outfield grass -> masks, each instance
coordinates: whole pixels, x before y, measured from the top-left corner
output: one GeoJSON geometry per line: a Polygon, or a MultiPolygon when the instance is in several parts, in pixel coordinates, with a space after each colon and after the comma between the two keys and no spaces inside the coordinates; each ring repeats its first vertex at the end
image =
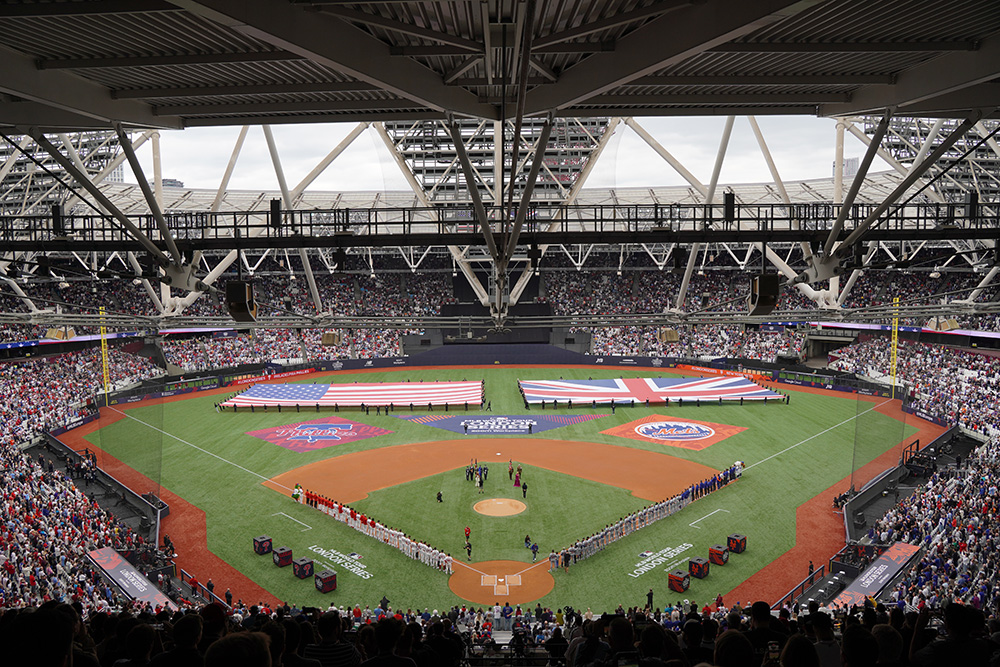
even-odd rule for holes
{"type": "MultiPolygon", "coordinates": [[[[556,578],[556,587],[541,603],[601,608],[642,603],[649,587],[666,590],[665,565],[631,578],[640,553],[691,544],[682,555],[707,555],[707,549],[733,531],[750,535],[751,549],[703,581],[695,581],[688,596],[706,600],[731,589],[794,545],[796,507],[895,445],[913,429],[871,410],[875,404],[846,395],[837,398],[793,391],[790,405],[758,404],[618,409],[614,415],[541,433],[537,438],[598,442],[667,453],[721,470],[739,459],[751,466],[739,483],[700,500],[675,516],[634,534],[556,578]],[[661,414],[746,427],[745,431],[699,452],[600,434],[602,430],[651,414],[661,414]]],[[[314,419],[316,412],[216,413],[217,396],[194,395],[187,400],[125,410],[129,418],[90,434],[89,441],[159,482],[206,513],[210,550],[280,598],[304,604],[329,604],[330,599],[250,551],[251,537],[265,532],[300,556],[312,545],[360,554],[372,577],[365,580],[339,568],[338,602],[373,604],[385,593],[398,605],[440,607],[460,601],[447,588],[447,577],[261,485],[263,480],[305,464],[360,450],[463,437],[446,431],[392,417],[341,411],[342,416],[393,431],[387,435],[301,454],[246,436],[245,432],[314,419]]],[[[474,560],[503,559],[530,561],[530,554],[522,546],[526,532],[539,542],[540,556],[647,503],[623,490],[537,468],[526,468],[525,479],[530,481],[527,512],[515,517],[489,518],[474,513],[471,506],[482,497],[518,497],[503,468],[491,471],[484,496],[477,495],[461,469],[376,492],[355,505],[389,524],[459,556],[465,524],[473,529],[474,560]],[[442,489],[446,502],[440,505],[433,498],[442,489]]],[[[544,369],[501,367],[484,369],[424,369],[311,377],[314,382],[485,379],[494,414],[524,415],[516,379],[650,377],[650,369],[544,369]]],[[[608,410],[573,410],[572,414],[607,414],[608,410]]],[[[205,581],[212,573],[197,573],[205,581]]]]}

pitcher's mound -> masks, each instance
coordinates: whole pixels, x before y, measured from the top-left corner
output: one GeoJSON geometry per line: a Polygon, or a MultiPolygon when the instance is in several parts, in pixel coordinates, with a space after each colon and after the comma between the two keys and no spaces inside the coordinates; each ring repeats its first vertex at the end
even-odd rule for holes
{"type": "Polygon", "coordinates": [[[480,501],[474,505],[474,510],[478,513],[489,516],[510,516],[518,514],[522,512],[526,509],[526,505],[522,502],[513,499],[503,498],[494,498],[480,501]]]}

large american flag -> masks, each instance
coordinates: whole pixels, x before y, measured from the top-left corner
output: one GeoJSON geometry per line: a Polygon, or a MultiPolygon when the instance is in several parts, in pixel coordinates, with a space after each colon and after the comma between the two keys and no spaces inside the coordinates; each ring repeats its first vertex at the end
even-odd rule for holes
{"type": "Polygon", "coordinates": [[[547,380],[519,381],[525,400],[530,404],[556,401],[563,403],[593,404],[630,403],[633,399],[637,403],[663,404],[668,401],[691,400],[737,400],[741,399],[760,400],[767,398],[785,398],[780,394],[765,388],[744,377],[727,377],[704,378],[640,378],[585,380],[547,380]]]}
{"type": "Polygon", "coordinates": [[[412,403],[416,406],[429,404],[438,405],[458,405],[466,402],[477,405],[481,404],[483,387],[480,381],[454,382],[361,383],[337,384],[317,384],[303,383],[281,384],[258,384],[220,404],[227,407],[316,405],[331,406],[389,405],[402,406],[412,403]]]}

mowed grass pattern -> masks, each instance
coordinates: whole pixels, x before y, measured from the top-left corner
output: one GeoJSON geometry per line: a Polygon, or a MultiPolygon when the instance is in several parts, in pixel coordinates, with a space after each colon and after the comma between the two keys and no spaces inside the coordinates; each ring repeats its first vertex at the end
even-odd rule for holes
{"type": "MultiPolygon", "coordinates": [[[[709,579],[694,582],[688,596],[703,601],[728,591],[794,545],[796,507],[897,444],[914,429],[873,411],[874,402],[793,392],[790,405],[734,404],[649,408],[560,410],[559,414],[606,414],[600,419],[546,431],[537,438],[597,442],[667,453],[721,470],[739,459],[752,466],[740,481],[635,534],[556,577],[556,587],[541,604],[605,609],[642,603],[649,586],[666,592],[666,565],[631,577],[641,553],[692,544],[679,557],[707,554],[708,548],[734,531],[749,535],[751,548],[725,568],[715,567],[709,579]],[[599,432],[653,413],[742,426],[747,430],[700,452],[604,435],[599,432]]],[[[447,577],[261,485],[264,479],[309,463],[367,449],[464,437],[443,430],[387,416],[341,411],[340,416],[391,430],[392,434],[304,453],[290,452],[244,433],[331,415],[331,411],[216,413],[214,406],[220,396],[193,396],[187,400],[123,410],[129,418],[90,434],[89,441],[159,482],[206,513],[209,549],[281,599],[304,604],[374,604],[385,593],[396,605],[441,607],[461,602],[447,587],[447,577]],[[325,596],[251,551],[251,537],[264,533],[303,556],[311,545],[358,555],[372,576],[366,580],[338,567],[339,591],[325,596]]],[[[473,528],[474,561],[498,558],[531,561],[522,541],[526,532],[539,541],[539,559],[561,541],[581,537],[647,503],[627,491],[532,467],[525,467],[529,488],[525,514],[497,519],[476,514],[471,506],[482,497],[521,497],[507,479],[506,462],[492,467],[484,496],[478,496],[461,469],[376,492],[355,505],[391,525],[464,558],[464,525],[473,528]],[[436,490],[444,491],[445,504],[435,503],[436,490]]],[[[644,377],[670,374],[650,369],[540,368],[497,367],[484,369],[408,369],[392,372],[327,374],[308,378],[315,382],[485,379],[494,414],[526,414],[516,386],[517,379],[644,377]]],[[[195,572],[204,581],[212,572],[195,572]]]]}

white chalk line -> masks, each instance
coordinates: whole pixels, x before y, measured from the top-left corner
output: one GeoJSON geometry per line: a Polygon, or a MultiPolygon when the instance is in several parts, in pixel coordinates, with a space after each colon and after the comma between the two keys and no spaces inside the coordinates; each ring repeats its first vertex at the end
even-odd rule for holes
{"type": "MultiPolygon", "coordinates": [[[[212,452],[202,448],[133,416],[114,408],[108,408],[111,410],[119,413],[124,417],[131,419],[175,440],[190,447],[250,474],[264,481],[271,481],[271,479],[224,458],[212,452]]],[[[272,483],[289,491],[293,490],[288,487],[272,481],[272,483]]]]}
{"type": "Polygon", "coordinates": [[[716,513],[721,512],[730,513],[730,511],[725,509],[720,508],[713,511],[698,519],[693,522],[689,523],[689,526],[697,529],[701,529],[701,527],[694,525],[699,522],[715,514],[716,513]]]}
{"type": "Polygon", "coordinates": [[[861,416],[890,402],[893,399],[889,399],[860,413],[809,437],[789,447],[763,459],[755,463],[749,465],[744,468],[744,471],[766,462],[801,445],[802,445],[843,425],[855,420],[861,416]]]}
{"type": "Polygon", "coordinates": [[[301,525],[306,526],[301,532],[304,532],[313,528],[313,527],[309,525],[290,516],[283,512],[278,512],[271,515],[272,516],[276,516],[280,515],[285,517],[301,525]]]}

